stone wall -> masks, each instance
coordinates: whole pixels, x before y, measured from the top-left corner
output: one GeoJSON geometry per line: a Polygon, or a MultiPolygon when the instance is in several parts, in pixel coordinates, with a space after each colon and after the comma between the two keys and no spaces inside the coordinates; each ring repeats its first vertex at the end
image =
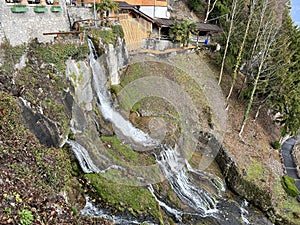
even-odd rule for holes
{"type": "Polygon", "coordinates": [[[3,38],[6,37],[10,42],[13,46],[21,44],[29,41],[32,39],[37,38],[41,42],[50,42],[54,40],[55,35],[42,35],[47,32],[70,31],[70,27],[67,14],[67,8],[65,3],[61,0],[60,5],[62,8],[62,12],[54,13],[50,11],[51,6],[47,4],[47,12],[43,13],[36,13],[33,11],[34,5],[28,5],[29,11],[25,13],[12,13],[11,9],[14,4],[6,4],[4,0],[0,2],[0,42],[3,42],[3,38]]]}
{"type": "Polygon", "coordinates": [[[75,21],[89,19],[94,18],[94,14],[93,13],[92,8],[84,7],[79,7],[69,6],[68,9],[69,16],[71,21],[72,26],[74,22],[75,21]]]}
{"type": "Polygon", "coordinates": [[[168,40],[161,40],[157,39],[147,38],[148,39],[143,39],[142,44],[142,48],[145,49],[155,50],[162,51],[169,49],[178,48],[180,47],[180,44],[178,43],[174,43],[168,40]]]}

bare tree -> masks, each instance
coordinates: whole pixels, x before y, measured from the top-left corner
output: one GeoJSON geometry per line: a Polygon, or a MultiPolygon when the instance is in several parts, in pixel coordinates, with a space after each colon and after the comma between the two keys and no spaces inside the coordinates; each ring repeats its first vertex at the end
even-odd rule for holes
{"type": "Polygon", "coordinates": [[[234,20],[235,20],[237,4],[238,0],[233,0],[232,5],[230,21],[230,24],[228,33],[225,47],[224,54],[222,60],[220,72],[219,76],[219,80],[218,84],[220,85],[222,78],[225,62],[226,57],[228,49],[231,36],[233,28],[234,20]]]}
{"type": "Polygon", "coordinates": [[[257,0],[252,0],[250,4],[250,12],[247,23],[243,38],[242,42],[240,46],[238,54],[232,75],[233,78],[230,90],[228,95],[226,99],[228,101],[232,93],[234,86],[236,82],[238,70],[240,66],[242,60],[242,56],[244,49],[244,48],[248,34],[253,15],[254,15],[254,11],[257,0]]]}
{"type": "Polygon", "coordinates": [[[208,0],[207,7],[206,15],[204,21],[204,23],[206,23],[208,19],[209,15],[213,10],[218,0],[216,0],[212,3],[214,4],[211,4],[211,0],[208,0]]]}
{"type": "MultiPolygon", "coordinates": [[[[253,50],[259,53],[259,63],[257,69],[252,69],[252,75],[255,75],[255,78],[249,101],[246,108],[239,135],[241,137],[245,127],[253,102],[255,93],[257,89],[259,81],[262,75],[263,69],[266,65],[265,64],[272,51],[272,46],[273,48],[276,41],[276,36],[279,30],[279,26],[273,13],[271,12],[268,17],[265,17],[265,14],[261,14],[261,17],[264,17],[264,25],[261,27],[260,32],[257,32],[258,37],[257,38],[257,43],[252,47],[256,48],[253,50]]],[[[264,4],[268,5],[268,10],[275,12],[269,3],[269,0],[264,0],[264,4]]]]}

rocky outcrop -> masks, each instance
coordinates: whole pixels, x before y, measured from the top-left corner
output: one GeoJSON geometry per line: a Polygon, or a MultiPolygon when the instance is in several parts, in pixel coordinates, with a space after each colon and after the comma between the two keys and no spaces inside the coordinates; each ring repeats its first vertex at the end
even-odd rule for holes
{"type": "Polygon", "coordinates": [[[284,225],[288,224],[295,225],[293,222],[289,221],[281,216],[281,215],[277,213],[273,203],[271,193],[245,178],[243,172],[239,167],[234,157],[231,153],[227,151],[225,147],[221,145],[215,137],[210,136],[211,142],[214,146],[214,147],[218,146],[218,152],[215,159],[219,166],[225,178],[227,184],[230,189],[254,205],[259,208],[275,221],[275,224],[284,225]]]}
{"type": "Polygon", "coordinates": [[[241,196],[242,196],[266,212],[272,210],[272,206],[271,197],[270,193],[263,190],[252,182],[245,179],[241,170],[238,166],[233,155],[229,153],[223,145],[212,135],[208,133],[204,132],[200,132],[199,137],[199,141],[207,145],[211,150],[211,154],[215,156],[215,160],[218,164],[225,178],[227,184],[229,188],[241,196]]]}
{"type": "Polygon", "coordinates": [[[59,130],[57,124],[53,121],[52,121],[41,113],[37,112],[34,111],[30,106],[24,99],[20,98],[20,100],[22,111],[22,115],[23,121],[26,127],[37,137],[41,144],[51,147],[51,146],[58,147],[60,146],[60,137],[59,130]]]}
{"type": "Polygon", "coordinates": [[[106,46],[105,45],[106,50],[105,52],[106,56],[106,60],[101,59],[102,64],[104,65],[106,64],[107,71],[110,77],[111,85],[116,85],[120,84],[120,76],[119,71],[123,68],[128,65],[128,53],[125,42],[125,39],[119,38],[117,38],[115,44],[115,45],[110,44],[106,46]]]}
{"type": "Polygon", "coordinates": [[[219,151],[217,155],[216,160],[224,175],[227,183],[230,188],[241,196],[245,197],[246,199],[266,212],[271,210],[272,208],[271,196],[269,192],[263,190],[252,182],[249,181],[243,178],[243,175],[239,167],[238,167],[234,158],[225,148],[225,147],[220,145],[219,151]]]}

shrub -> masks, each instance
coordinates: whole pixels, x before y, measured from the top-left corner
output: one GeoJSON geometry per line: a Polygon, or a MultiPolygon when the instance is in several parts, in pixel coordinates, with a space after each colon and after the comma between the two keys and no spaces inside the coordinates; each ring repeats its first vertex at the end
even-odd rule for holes
{"type": "Polygon", "coordinates": [[[34,219],[33,215],[32,215],[31,211],[30,211],[26,209],[21,210],[23,211],[18,211],[18,214],[20,218],[20,224],[23,225],[28,225],[32,224],[32,223],[34,219]]]}
{"type": "Polygon", "coordinates": [[[277,140],[275,141],[270,145],[275,149],[278,150],[281,148],[281,145],[279,141],[277,140]]]}
{"type": "Polygon", "coordinates": [[[124,34],[123,29],[121,25],[116,25],[112,27],[113,33],[116,37],[119,37],[124,38],[124,34]]]}
{"type": "Polygon", "coordinates": [[[283,175],[281,182],[283,187],[287,194],[288,194],[293,197],[295,197],[299,195],[299,191],[296,186],[295,184],[295,180],[293,178],[286,175],[284,177],[283,175]]]}

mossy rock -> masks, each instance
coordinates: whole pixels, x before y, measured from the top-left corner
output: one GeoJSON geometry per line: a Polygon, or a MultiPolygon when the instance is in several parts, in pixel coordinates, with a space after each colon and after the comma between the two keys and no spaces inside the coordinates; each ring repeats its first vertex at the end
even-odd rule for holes
{"type": "Polygon", "coordinates": [[[287,194],[288,194],[293,197],[295,197],[299,195],[299,191],[296,186],[295,184],[295,180],[293,178],[286,175],[284,176],[283,176],[281,181],[282,183],[282,185],[287,194]]]}

